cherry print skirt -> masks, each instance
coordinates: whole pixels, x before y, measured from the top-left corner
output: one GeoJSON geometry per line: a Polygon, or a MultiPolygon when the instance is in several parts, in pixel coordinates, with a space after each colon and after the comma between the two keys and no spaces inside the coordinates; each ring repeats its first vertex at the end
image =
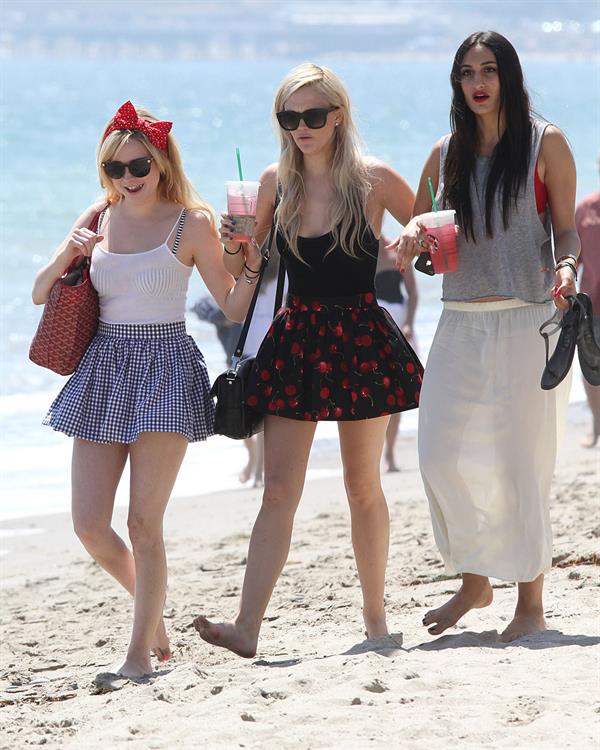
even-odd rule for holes
{"type": "Polygon", "coordinates": [[[412,409],[418,407],[423,368],[417,356],[387,311],[377,304],[374,293],[368,292],[355,296],[317,299],[288,295],[285,306],[278,312],[259,349],[248,381],[247,404],[261,413],[308,421],[345,421],[372,418],[412,409]]]}

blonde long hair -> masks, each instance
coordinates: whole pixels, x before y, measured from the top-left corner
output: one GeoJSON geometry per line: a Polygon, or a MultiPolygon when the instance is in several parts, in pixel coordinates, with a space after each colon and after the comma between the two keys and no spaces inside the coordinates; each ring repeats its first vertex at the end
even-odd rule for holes
{"type": "Polygon", "coordinates": [[[280,157],[278,167],[278,179],[281,191],[281,197],[276,213],[277,223],[292,253],[302,260],[298,247],[298,240],[305,194],[303,175],[303,155],[294,142],[292,135],[278,126],[275,114],[284,109],[285,102],[293,93],[306,86],[310,86],[323,95],[331,106],[337,107],[344,113],[339,125],[335,130],[335,143],[331,171],[335,194],[331,208],[332,242],[328,252],[338,246],[350,256],[356,257],[356,247],[362,248],[362,238],[367,227],[365,220],[367,199],[372,186],[362,152],[358,132],[353,122],[349,97],[340,79],[330,69],[306,62],[294,68],[281,83],[274,99],[273,117],[280,140],[280,157]]]}
{"type": "MultiPolygon", "coordinates": [[[[120,148],[131,139],[138,140],[149,152],[160,172],[158,191],[159,197],[166,201],[178,204],[190,210],[199,210],[209,219],[212,230],[217,233],[214,210],[198,193],[185,174],[179,150],[172,134],[167,135],[167,151],[155,147],[143,132],[135,130],[113,130],[105,139],[100,141],[97,150],[97,165],[100,183],[105,192],[106,199],[111,205],[119,202],[122,197],[115,188],[112,182],[106,175],[102,167],[102,163],[113,159],[120,148]]],[[[157,118],[145,109],[136,107],[138,116],[150,122],[158,122],[157,118]]]]}

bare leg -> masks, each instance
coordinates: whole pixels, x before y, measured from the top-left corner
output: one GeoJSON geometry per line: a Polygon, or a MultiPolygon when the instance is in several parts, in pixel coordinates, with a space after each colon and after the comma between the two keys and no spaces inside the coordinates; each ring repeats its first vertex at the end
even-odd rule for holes
{"type": "Polygon", "coordinates": [[[544,579],[543,573],[533,581],[526,583],[518,583],[518,600],[513,620],[502,633],[501,640],[505,642],[509,642],[525,636],[546,630],[542,598],[544,579]]]}
{"type": "Polygon", "coordinates": [[[395,461],[395,446],[399,430],[401,415],[400,413],[395,413],[390,416],[389,423],[386,431],[385,440],[385,458],[388,472],[396,472],[400,470],[395,461]]]}
{"type": "MultiPolygon", "coordinates": [[[[75,532],[93,559],[112,576],[133,596],[135,589],[135,564],[133,556],[125,543],[111,527],[115,495],[129,452],[129,446],[122,444],[101,444],[74,438],[72,465],[72,518],[75,532]]],[[[161,617],[152,644],[152,650],[162,662],[170,657],[169,643],[164,623],[161,617]]]]}
{"type": "Polygon", "coordinates": [[[467,573],[462,573],[462,585],[458,592],[445,604],[437,609],[428,611],[422,621],[425,626],[433,625],[427,631],[433,635],[439,635],[447,629],[454,626],[466,613],[472,609],[485,607],[491,604],[493,597],[493,592],[488,577],[467,573]]]}
{"type": "Polygon", "coordinates": [[[263,433],[256,434],[256,461],[253,487],[263,487],[264,463],[264,437],[263,433]]]}
{"type": "Polygon", "coordinates": [[[591,448],[595,446],[600,436],[600,386],[593,386],[584,379],[583,381],[588,403],[592,416],[592,426],[591,433],[581,441],[581,445],[587,448],[591,448]]]}
{"type": "Polygon", "coordinates": [[[239,481],[244,485],[250,478],[255,470],[257,458],[256,455],[256,444],[255,437],[250,437],[243,440],[248,454],[248,458],[246,466],[242,470],[239,475],[239,481]]]}
{"type": "Polygon", "coordinates": [[[233,623],[212,623],[203,616],[196,618],[194,625],[203,639],[212,644],[226,648],[241,656],[250,658],[255,655],[262,620],[274,588],[288,555],[295,512],[302,493],[310,449],[317,423],[294,420],[268,415],[265,419],[265,486],[261,508],[252,531],[238,615],[233,623]]]}
{"type": "Polygon", "coordinates": [[[139,677],[152,671],[149,656],[150,647],[161,618],[166,592],[167,571],[163,535],[163,516],[178,472],[187,449],[188,441],[184,436],[173,433],[142,433],[136,442],[130,445],[130,464],[131,468],[130,497],[128,524],[136,570],[133,629],[127,655],[113,670],[127,677],[139,677]]]}
{"type": "Polygon", "coordinates": [[[364,420],[338,423],[346,491],[351,513],[352,539],[363,598],[363,617],[368,638],[388,634],[384,608],[385,576],[389,544],[389,514],[380,479],[380,463],[388,418],[383,417],[364,420]]]}

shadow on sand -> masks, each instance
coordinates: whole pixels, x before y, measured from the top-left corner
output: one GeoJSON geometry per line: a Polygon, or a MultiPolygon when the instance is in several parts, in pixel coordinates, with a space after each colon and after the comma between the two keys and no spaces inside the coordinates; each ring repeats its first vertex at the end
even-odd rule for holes
{"type": "Polygon", "coordinates": [[[479,632],[467,631],[458,634],[444,635],[430,642],[422,643],[407,650],[435,651],[458,648],[485,647],[502,649],[512,647],[518,647],[532,649],[543,649],[570,646],[588,647],[600,644],[600,637],[575,634],[565,634],[557,630],[549,630],[520,638],[508,643],[501,642],[499,633],[495,630],[479,632]]]}

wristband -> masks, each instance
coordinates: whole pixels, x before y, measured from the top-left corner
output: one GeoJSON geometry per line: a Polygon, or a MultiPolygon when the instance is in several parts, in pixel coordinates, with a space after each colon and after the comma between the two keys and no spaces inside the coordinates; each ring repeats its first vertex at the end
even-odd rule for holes
{"type": "Polygon", "coordinates": [[[238,255],[242,248],[242,244],[240,243],[238,248],[236,251],[232,252],[230,252],[223,244],[223,249],[226,254],[231,255],[238,255]]]}
{"type": "Polygon", "coordinates": [[[566,260],[560,260],[555,267],[555,272],[562,268],[568,268],[573,271],[576,282],[578,277],[576,265],[570,261],[566,260]]]}
{"type": "Polygon", "coordinates": [[[257,276],[261,274],[261,269],[257,270],[252,269],[244,262],[243,268],[245,269],[244,273],[248,272],[257,276]]]}

